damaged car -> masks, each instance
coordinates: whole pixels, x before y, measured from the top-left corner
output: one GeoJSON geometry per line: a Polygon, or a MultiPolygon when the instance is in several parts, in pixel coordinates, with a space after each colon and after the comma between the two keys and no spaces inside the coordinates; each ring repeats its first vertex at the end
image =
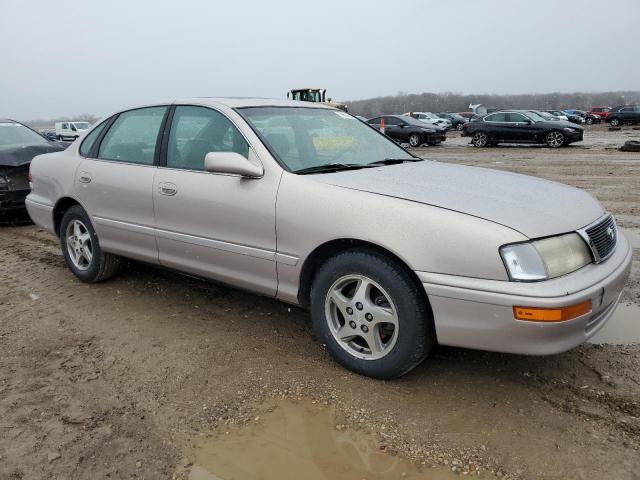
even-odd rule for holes
{"type": "Polygon", "coordinates": [[[61,151],[66,147],[48,140],[30,128],[14,120],[0,118],[0,214],[25,209],[25,199],[30,191],[28,175],[31,161],[37,155],[61,151]]]}

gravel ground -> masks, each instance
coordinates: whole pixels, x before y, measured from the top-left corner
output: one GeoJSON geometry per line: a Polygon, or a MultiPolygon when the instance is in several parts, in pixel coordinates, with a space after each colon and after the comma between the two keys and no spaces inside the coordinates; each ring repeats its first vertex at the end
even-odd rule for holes
{"type": "MultiPolygon", "coordinates": [[[[187,478],[192,466],[186,439],[218,435],[256,420],[266,402],[312,402],[335,409],[338,428],[361,430],[378,438],[382,449],[420,464],[488,477],[539,479],[640,478],[640,346],[585,345],[564,354],[548,357],[529,357],[438,347],[424,364],[399,381],[383,382],[357,376],[338,367],[313,338],[308,313],[274,300],[133,263],[114,280],[91,286],[82,284],[66,269],[56,239],[30,225],[0,226],[0,479],[187,478]]],[[[615,133],[593,126],[582,144],[554,151],[537,147],[501,147],[478,150],[467,146],[468,140],[453,134],[443,146],[416,149],[417,154],[437,160],[504,169],[561,181],[590,191],[616,216],[621,227],[640,229],[640,154],[618,152],[615,148],[640,133],[627,128],[615,133]]],[[[635,249],[633,270],[623,300],[640,306],[640,252],[635,249]]]]}

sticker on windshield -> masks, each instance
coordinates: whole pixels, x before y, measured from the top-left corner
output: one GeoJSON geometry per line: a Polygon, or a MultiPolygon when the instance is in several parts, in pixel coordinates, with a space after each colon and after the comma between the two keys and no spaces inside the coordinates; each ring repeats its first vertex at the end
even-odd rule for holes
{"type": "Polygon", "coordinates": [[[335,114],[343,118],[349,119],[353,119],[355,118],[345,112],[339,111],[334,111],[335,114]]]}

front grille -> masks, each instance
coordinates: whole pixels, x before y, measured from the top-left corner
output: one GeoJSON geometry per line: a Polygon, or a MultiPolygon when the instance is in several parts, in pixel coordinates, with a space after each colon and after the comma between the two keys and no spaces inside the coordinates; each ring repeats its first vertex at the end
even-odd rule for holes
{"type": "Polygon", "coordinates": [[[615,221],[611,215],[607,215],[606,217],[594,225],[585,228],[584,233],[597,263],[603,261],[611,255],[615,249],[617,242],[617,231],[615,221]]]}

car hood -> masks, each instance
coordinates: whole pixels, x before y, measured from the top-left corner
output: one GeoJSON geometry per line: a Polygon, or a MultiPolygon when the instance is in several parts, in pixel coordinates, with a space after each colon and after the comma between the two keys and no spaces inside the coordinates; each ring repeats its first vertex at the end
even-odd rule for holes
{"type": "Polygon", "coordinates": [[[16,167],[30,163],[35,156],[47,153],[61,151],[65,149],[64,147],[52,142],[45,145],[26,145],[20,146],[0,147],[0,166],[16,167]]]}
{"type": "Polygon", "coordinates": [[[529,176],[483,168],[424,161],[309,176],[315,181],[346,188],[388,196],[448,209],[485,219],[511,228],[530,238],[537,238],[569,232],[584,227],[604,214],[602,207],[591,195],[584,191],[565,185],[529,176]]]}

